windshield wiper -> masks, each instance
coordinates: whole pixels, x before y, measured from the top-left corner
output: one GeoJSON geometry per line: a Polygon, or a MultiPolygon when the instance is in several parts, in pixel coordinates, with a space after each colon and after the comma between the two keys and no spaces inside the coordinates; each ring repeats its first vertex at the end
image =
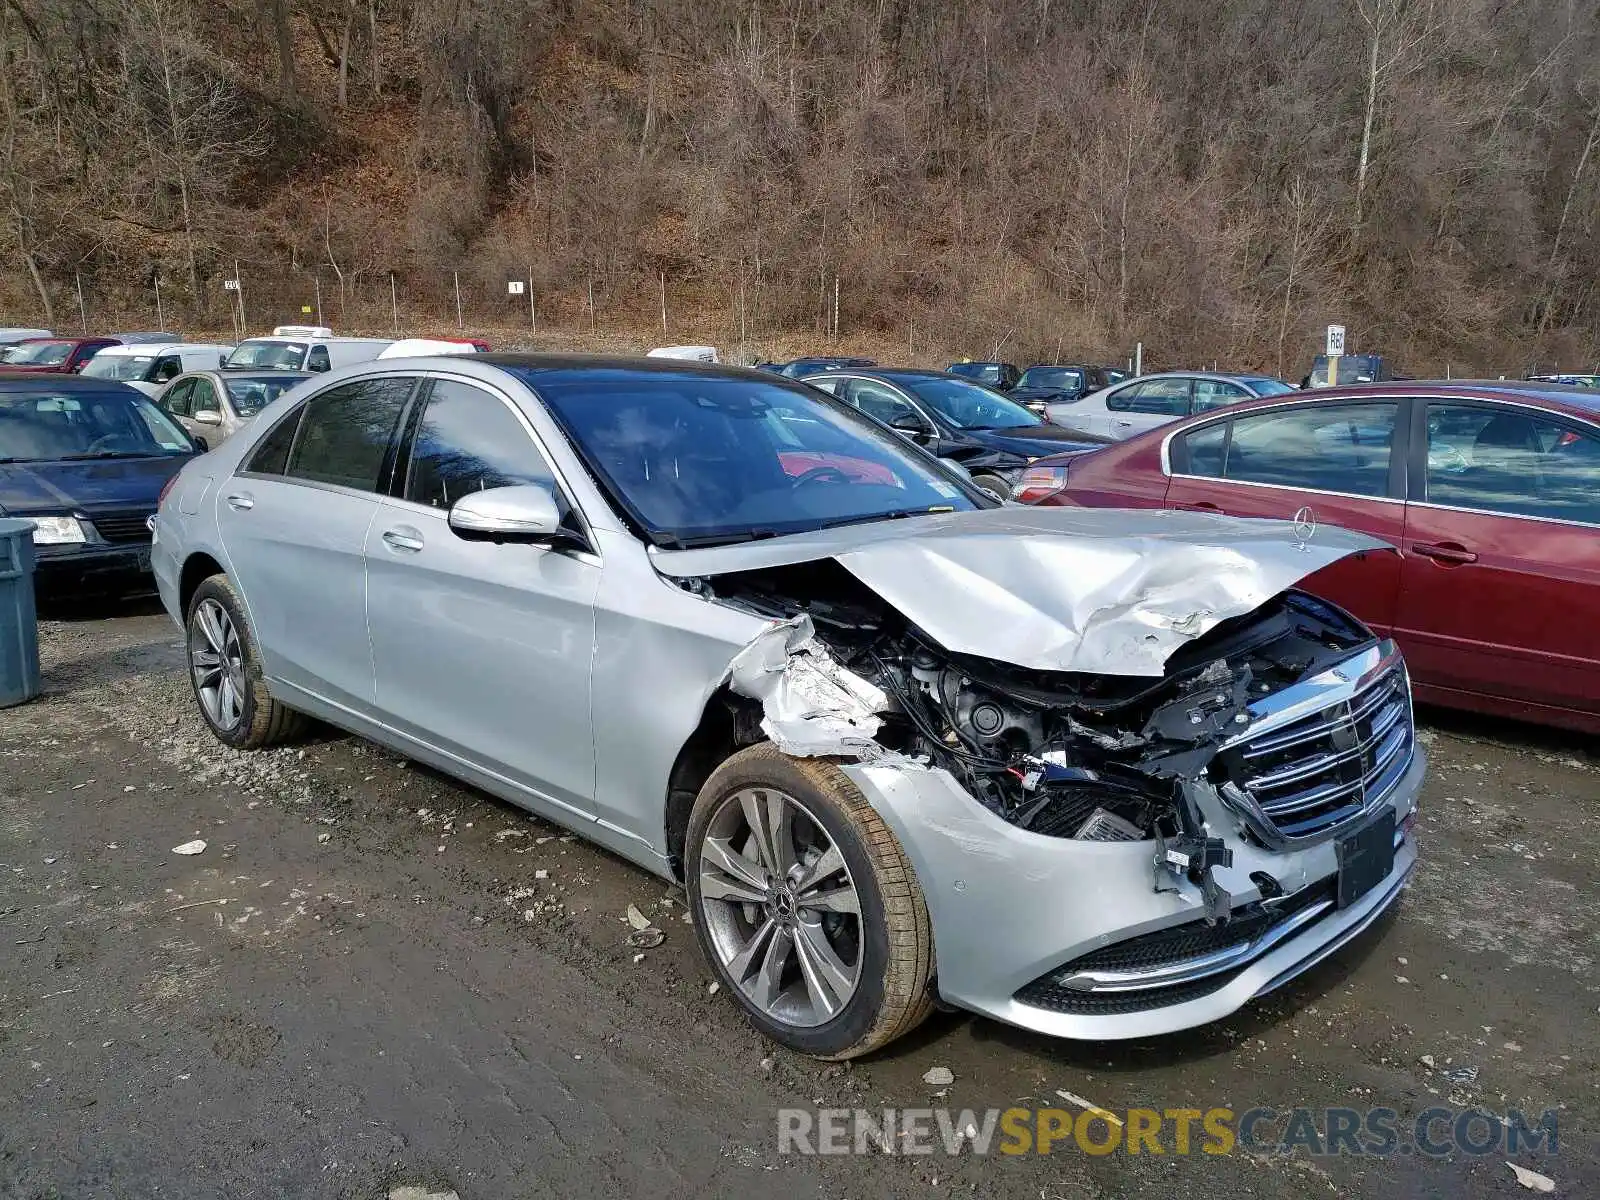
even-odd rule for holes
{"type": "Polygon", "coordinates": [[[61,455],[57,461],[75,461],[109,459],[141,458],[158,456],[158,452],[134,452],[100,451],[101,452],[61,455]]]}
{"type": "Polygon", "coordinates": [[[815,527],[819,529],[834,528],[846,525],[904,519],[917,516],[955,511],[952,505],[938,505],[921,508],[894,510],[882,513],[866,514],[830,519],[815,527]]]}
{"type": "Polygon", "coordinates": [[[691,549],[736,544],[781,536],[780,531],[771,529],[757,529],[720,534],[685,537],[673,534],[656,534],[657,544],[670,549],[691,549]]]}

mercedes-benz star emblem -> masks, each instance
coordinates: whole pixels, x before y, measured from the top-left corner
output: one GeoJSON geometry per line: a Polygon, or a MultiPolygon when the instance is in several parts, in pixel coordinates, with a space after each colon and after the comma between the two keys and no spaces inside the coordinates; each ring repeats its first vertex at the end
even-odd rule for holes
{"type": "Polygon", "coordinates": [[[1303,550],[1315,534],[1317,528],[1317,524],[1313,510],[1308,506],[1300,508],[1295,514],[1293,520],[1293,527],[1299,549],[1303,550]]]}

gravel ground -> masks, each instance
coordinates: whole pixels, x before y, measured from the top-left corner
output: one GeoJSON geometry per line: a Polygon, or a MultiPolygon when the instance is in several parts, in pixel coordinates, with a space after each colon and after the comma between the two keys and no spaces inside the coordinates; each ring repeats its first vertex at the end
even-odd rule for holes
{"type": "Polygon", "coordinates": [[[1503,1154],[1393,1157],[1145,1154],[779,1156],[778,1108],[1061,1105],[1060,1091],[1108,1108],[1394,1107],[1404,1123],[1432,1104],[1559,1113],[1558,1152],[1515,1156],[1570,1197],[1600,1193],[1596,864],[1592,818],[1600,809],[1600,758],[1579,738],[1433,712],[1422,715],[1433,764],[1421,825],[1423,863],[1396,916],[1292,986],[1211,1028],[1144,1042],[1098,1045],[1054,1042],[960,1014],[942,1014],[882,1056],[846,1067],[821,1064],[772,1049],[708,985],[677,891],[557,829],[365,743],[327,730],[294,747],[248,756],[216,745],[192,708],[176,630],[151,602],[44,622],[45,696],[0,716],[0,1196],[13,1197],[384,1197],[401,1185],[480,1198],[654,1191],[688,1195],[902,1196],[1171,1197],[1196,1191],[1275,1197],[1525,1195],[1503,1154]],[[637,962],[625,914],[632,903],[667,934],[637,962]],[[947,1088],[922,1081],[934,1066],[953,1073],[947,1088]],[[208,843],[198,856],[171,853],[192,838],[208,843]]]}

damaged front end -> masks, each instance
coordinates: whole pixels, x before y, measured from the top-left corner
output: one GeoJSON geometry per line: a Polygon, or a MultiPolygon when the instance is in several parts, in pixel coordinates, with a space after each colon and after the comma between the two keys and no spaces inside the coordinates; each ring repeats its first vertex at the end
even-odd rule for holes
{"type": "Polygon", "coordinates": [[[1160,677],[1042,670],[947,650],[838,563],[826,560],[695,579],[686,584],[705,596],[775,621],[731,664],[729,686],[761,702],[765,734],[788,753],[854,759],[849,771],[891,822],[918,866],[934,918],[941,992],[951,1001],[1026,1026],[1071,1036],[1130,1037],[1212,1020],[1298,972],[1370,923],[1395,898],[1415,856],[1407,837],[1421,763],[1413,732],[1408,680],[1398,654],[1342,611],[1306,593],[1288,590],[1247,614],[1222,620],[1172,652],[1160,677]]]}

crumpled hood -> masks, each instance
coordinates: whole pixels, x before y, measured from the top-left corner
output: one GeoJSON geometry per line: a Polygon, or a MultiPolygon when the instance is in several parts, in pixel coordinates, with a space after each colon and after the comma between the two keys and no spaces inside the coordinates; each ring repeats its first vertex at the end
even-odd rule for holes
{"type": "Polygon", "coordinates": [[[996,509],[938,514],[843,527],[735,545],[651,553],[658,571],[672,577],[714,576],[832,558],[944,648],[1032,669],[1159,677],[1170,654],[1226,619],[1246,614],[1315,571],[1354,553],[1394,549],[1376,538],[1333,527],[1297,530],[1292,523],[1187,512],[1006,506],[996,509]]]}

